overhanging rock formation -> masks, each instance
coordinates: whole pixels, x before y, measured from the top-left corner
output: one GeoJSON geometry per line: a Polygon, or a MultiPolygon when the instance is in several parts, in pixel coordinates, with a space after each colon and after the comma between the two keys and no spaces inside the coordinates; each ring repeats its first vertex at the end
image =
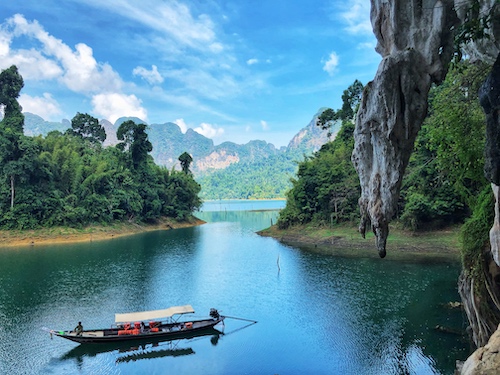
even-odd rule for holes
{"type": "MultiPolygon", "coordinates": [[[[454,34],[459,27],[466,25],[471,21],[481,20],[478,36],[484,31],[485,36],[470,41],[462,48],[472,61],[481,60],[493,65],[492,72],[480,90],[480,101],[487,117],[487,134],[485,175],[491,183],[495,196],[495,223],[490,232],[491,252],[480,249],[480,270],[463,269],[459,282],[459,291],[470,323],[473,339],[477,346],[485,345],[498,324],[500,307],[500,138],[500,0],[371,0],[371,20],[378,42],[376,50],[382,55],[383,59],[373,81],[366,86],[356,121],[355,144],[352,159],[360,178],[361,192],[359,203],[361,214],[360,232],[364,235],[369,222],[376,236],[377,248],[381,257],[385,257],[389,223],[396,211],[403,175],[411,154],[416,136],[427,113],[427,96],[432,83],[440,83],[444,78],[452,56],[454,34]],[[487,291],[478,291],[478,284],[487,291]],[[484,275],[484,279],[476,277],[477,273],[484,275]]],[[[480,359],[473,364],[468,361],[461,374],[497,373],[496,364],[490,372],[480,370],[482,365],[480,359]]]]}
{"type": "Polygon", "coordinates": [[[380,257],[386,257],[386,242],[389,230],[388,225],[395,213],[404,171],[408,163],[417,134],[427,113],[427,99],[431,84],[441,82],[444,78],[453,53],[453,28],[458,22],[452,0],[372,0],[371,20],[378,43],[376,49],[383,57],[374,80],[366,86],[356,121],[355,144],[352,159],[359,176],[361,185],[361,196],[359,200],[361,215],[360,232],[364,237],[369,221],[376,236],[377,247],[380,257]]]}

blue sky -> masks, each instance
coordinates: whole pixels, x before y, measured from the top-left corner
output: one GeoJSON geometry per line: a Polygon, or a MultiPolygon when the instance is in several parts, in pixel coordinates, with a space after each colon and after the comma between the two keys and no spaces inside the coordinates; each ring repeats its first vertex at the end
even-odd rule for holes
{"type": "Polygon", "coordinates": [[[25,111],[35,113],[48,120],[71,119],[77,112],[88,113],[100,119],[114,120],[123,116],[136,116],[151,124],[176,123],[184,130],[191,128],[219,143],[227,140],[242,144],[254,139],[266,140],[278,147],[286,145],[297,132],[307,124],[320,107],[340,108],[342,92],[357,78],[364,84],[374,77],[380,58],[374,49],[376,43],[369,20],[370,0],[314,0],[140,0],[19,0],[0,3],[0,70],[16,64],[26,82],[19,101],[25,111]]]}

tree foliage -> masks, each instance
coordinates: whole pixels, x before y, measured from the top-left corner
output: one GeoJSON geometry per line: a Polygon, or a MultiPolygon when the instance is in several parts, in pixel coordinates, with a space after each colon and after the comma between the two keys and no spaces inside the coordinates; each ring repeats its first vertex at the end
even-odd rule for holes
{"type": "Polygon", "coordinates": [[[127,120],[121,124],[117,132],[117,139],[123,141],[116,146],[123,151],[128,151],[128,158],[132,167],[137,170],[144,166],[150,156],[149,153],[153,150],[152,145],[148,138],[146,130],[147,129],[147,125],[143,123],[137,124],[131,120],[127,120]]]}
{"type": "Polygon", "coordinates": [[[181,164],[181,168],[184,173],[189,174],[191,173],[190,168],[190,166],[193,161],[193,159],[189,153],[185,152],[181,154],[178,159],[179,160],[181,164]]]}
{"type": "Polygon", "coordinates": [[[360,192],[359,181],[350,159],[354,145],[353,135],[354,127],[354,117],[360,102],[363,85],[357,80],[342,94],[343,104],[342,109],[335,111],[331,109],[325,110],[319,117],[318,126],[328,128],[332,121],[342,120],[341,128],[334,141],[326,144],[312,156],[299,163],[297,178],[292,180],[293,187],[287,194],[287,205],[281,212],[277,223],[279,227],[283,229],[295,224],[302,224],[313,221],[320,223],[351,221],[357,216],[357,202],[360,192]]]}
{"type": "Polygon", "coordinates": [[[10,185],[10,210],[14,208],[15,187],[16,181],[23,173],[23,167],[24,163],[20,160],[23,156],[21,144],[24,140],[23,130],[24,120],[22,109],[17,100],[24,85],[24,81],[18,71],[16,66],[12,66],[0,73],[0,106],[3,111],[3,118],[0,124],[0,172],[3,180],[8,180],[10,185]]]}
{"type": "Polygon", "coordinates": [[[283,198],[291,186],[290,178],[295,175],[297,168],[296,160],[302,159],[302,154],[293,152],[286,152],[259,159],[257,162],[240,162],[232,164],[223,170],[216,171],[206,175],[196,178],[202,187],[200,196],[205,199],[209,198],[214,199],[260,199],[283,198]]]}
{"type": "Polygon", "coordinates": [[[202,204],[198,195],[201,189],[190,174],[177,171],[170,171],[155,164],[149,153],[152,149],[146,131],[145,125],[127,121],[118,130],[118,138],[124,142],[116,147],[102,148],[103,130],[96,119],[86,114],[77,113],[72,122],[72,128],[64,133],[57,131],[50,132],[46,137],[27,137],[22,134],[22,116],[17,100],[23,82],[14,66],[0,74],[0,98],[5,115],[0,125],[0,170],[2,174],[0,182],[0,229],[31,229],[40,227],[63,226],[79,227],[93,223],[110,223],[116,220],[127,220],[153,222],[166,215],[183,221],[202,204]],[[15,196],[12,187],[13,178],[16,182],[15,196]]]}
{"type": "MultiPolygon", "coordinates": [[[[415,146],[403,183],[399,205],[399,219],[405,227],[414,230],[434,228],[461,222],[471,214],[477,204],[477,198],[487,183],[483,175],[485,130],[485,119],[477,98],[477,91],[487,72],[485,65],[464,61],[451,68],[443,85],[431,89],[429,104],[429,113],[417,138],[415,146]]],[[[360,195],[358,178],[350,160],[353,147],[354,118],[360,101],[362,85],[356,80],[342,95],[343,105],[338,111],[326,109],[319,118],[318,125],[327,128],[334,121],[342,121],[342,127],[336,138],[311,157],[299,163],[297,175],[287,196],[287,205],[280,213],[278,224],[282,229],[294,224],[313,222],[324,223],[351,220],[358,216],[357,199],[360,195]]]]}
{"type": "Polygon", "coordinates": [[[71,121],[72,129],[68,129],[68,133],[82,138],[88,141],[93,144],[101,144],[105,141],[106,137],[106,133],[104,127],[99,123],[98,119],[91,116],[87,114],[77,113],[71,121]]]}
{"type": "Polygon", "coordinates": [[[322,112],[318,118],[317,125],[324,129],[329,129],[334,122],[339,121],[343,122],[348,121],[353,122],[360,103],[363,88],[363,84],[359,80],[355,80],[347,89],[343,91],[342,98],[343,103],[342,108],[336,111],[330,108],[329,108],[322,112]]]}
{"type": "Polygon", "coordinates": [[[483,173],[484,162],[485,120],[477,98],[477,91],[488,71],[483,64],[475,64],[465,61],[450,70],[443,84],[431,90],[429,113],[416,141],[415,151],[411,158],[403,184],[401,196],[401,218],[404,225],[412,229],[419,229],[428,226],[439,226],[461,221],[468,216],[476,204],[477,196],[486,183],[483,173]]]}

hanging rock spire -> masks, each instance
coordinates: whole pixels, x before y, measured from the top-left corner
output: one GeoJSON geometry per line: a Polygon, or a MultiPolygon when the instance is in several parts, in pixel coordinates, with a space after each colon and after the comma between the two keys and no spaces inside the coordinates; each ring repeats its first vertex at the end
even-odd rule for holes
{"type": "Polygon", "coordinates": [[[375,77],[366,87],[357,117],[354,135],[355,143],[352,159],[360,179],[361,195],[359,202],[361,216],[360,231],[363,237],[370,222],[376,237],[377,248],[381,258],[386,256],[386,242],[389,231],[389,223],[395,214],[404,172],[409,160],[417,134],[427,113],[427,99],[429,90],[433,82],[439,83],[443,80],[453,53],[453,39],[452,28],[458,21],[453,6],[453,0],[372,0],[371,20],[378,43],[376,49],[383,57],[375,77]]]}

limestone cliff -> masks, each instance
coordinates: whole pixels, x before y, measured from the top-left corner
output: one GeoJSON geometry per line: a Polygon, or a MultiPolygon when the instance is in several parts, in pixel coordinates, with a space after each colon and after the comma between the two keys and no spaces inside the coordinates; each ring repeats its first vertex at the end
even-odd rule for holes
{"type": "Polygon", "coordinates": [[[374,80],[366,86],[356,121],[355,146],[352,159],[360,178],[361,194],[359,201],[361,216],[360,231],[363,237],[369,224],[376,236],[378,250],[381,257],[385,256],[389,224],[395,213],[403,176],[418,132],[427,113],[427,98],[431,83],[440,83],[444,78],[454,50],[454,36],[459,27],[475,17],[482,17],[485,21],[487,36],[466,45],[464,50],[472,58],[494,61],[499,52],[500,30],[498,11],[499,6],[498,0],[372,0],[371,20],[377,41],[376,49],[383,57],[374,80]],[[476,2],[479,7],[472,7],[476,2]]]}
{"type": "Polygon", "coordinates": [[[492,72],[480,91],[480,101],[487,116],[486,176],[491,181],[497,202],[495,209],[495,224],[490,233],[491,246],[477,253],[479,269],[464,268],[459,283],[459,288],[472,330],[475,344],[484,346],[500,321],[500,216],[498,197],[500,177],[500,2],[496,0],[371,0],[371,21],[378,43],[376,49],[383,57],[374,80],[366,86],[356,122],[355,137],[355,146],[352,159],[360,178],[361,192],[359,203],[361,214],[360,232],[364,235],[369,222],[376,236],[378,250],[381,257],[385,257],[389,223],[395,213],[403,175],[413,148],[414,141],[427,112],[427,98],[431,83],[440,83],[445,76],[454,50],[454,36],[461,36],[463,51],[472,61],[479,59],[494,64],[492,72]]]}
{"type": "Polygon", "coordinates": [[[361,186],[361,196],[359,200],[361,215],[360,233],[364,236],[369,221],[376,236],[378,252],[381,257],[385,256],[388,225],[395,212],[403,175],[413,148],[415,139],[427,113],[427,98],[431,83],[440,83],[446,74],[447,67],[453,53],[453,37],[452,28],[458,21],[455,14],[452,1],[423,0],[372,0],[371,20],[378,43],[376,49],[383,57],[375,77],[365,88],[361,105],[356,119],[355,144],[352,160],[359,175],[361,186]]]}
{"type": "Polygon", "coordinates": [[[487,374],[495,375],[499,373],[500,365],[500,358],[499,354],[500,350],[500,327],[490,338],[487,345],[478,349],[462,364],[458,366],[457,373],[464,375],[489,375],[487,374]]]}

